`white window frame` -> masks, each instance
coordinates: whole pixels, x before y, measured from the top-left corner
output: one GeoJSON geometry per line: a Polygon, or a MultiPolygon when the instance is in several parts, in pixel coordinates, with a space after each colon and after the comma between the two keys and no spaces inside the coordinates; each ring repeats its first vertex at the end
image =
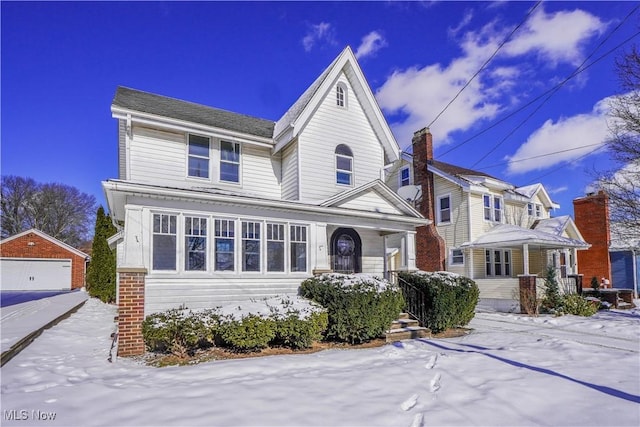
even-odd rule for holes
{"type": "Polygon", "coordinates": [[[219,149],[219,167],[218,176],[219,182],[227,184],[239,185],[242,184],[242,147],[240,143],[232,141],[224,140],[220,140],[218,145],[219,149]],[[238,173],[238,177],[237,181],[223,179],[222,174],[222,169],[223,163],[226,164],[237,165],[238,173]],[[238,150],[238,161],[223,160],[222,153],[222,149],[223,143],[232,144],[235,153],[236,146],[238,150]]]}
{"type": "Polygon", "coordinates": [[[259,274],[263,272],[264,266],[264,262],[263,258],[265,257],[263,246],[264,238],[263,233],[265,221],[261,220],[242,219],[240,222],[241,227],[240,234],[240,261],[241,267],[240,269],[242,273],[255,274],[259,274]],[[258,270],[247,270],[246,267],[247,266],[245,257],[250,254],[255,254],[255,252],[246,252],[245,247],[245,243],[251,241],[257,241],[258,255],[258,270]],[[256,225],[258,229],[256,233],[256,225]],[[245,224],[246,226],[246,233],[245,230],[245,224]]]}
{"type": "Polygon", "coordinates": [[[437,207],[436,211],[437,217],[437,224],[440,225],[440,224],[447,225],[452,223],[452,201],[451,194],[449,193],[447,194],[441,195],[437,197],[437,207]],[[444,198],[449,200],[449,205],[448,209],[449,213],[449,220],[442,220],[442,211],[441,202],[444,198]]]}
{"type": "Polygon", "coordinates": [[[452,266],[464,266],[465,264],[465,259],[464,250],[460,249],[456,249],[452,248],[449,252],[449,265],[452,266]],[[461,262],[455,262],[456,257],[457,258],[462,258],[461,262]],[[459,255],[454,254],[454,252],[459,252],[459,255]]]}
{"type": "Polygon", "coordinates": [[[264,259],[266,273],[285,273],[287,270],[287,248],[286,225],[285,223],[267,221],[265,224],[265,246],[264,250],[265,260],[264,259]],[[269,251],[269,243],[281,243],[282,247],[282,270],[270,270],[269,265],[269,253],[273,251],[269,251]]]}
{"type": "Polygon", "coordinates": [[[289,239],[288,243],[289,249],[289,272],[294,273],[307,273],[309,270],[309,259],[310,261],[309,252],[309,228],[307,225],[295,224],[289,224],[289,239]],[[294,252],[292,249],[294,243],[297,244],[305,243],[305,270],[294,270],[294,264],[291,259],[294,252]]]}
{"type": "Polygon", "coordinates": [[[492,217],[492,204],[491,199],[492,201],[492,196],[489,194],[483,194],[483,219],[486,221],[491,221],[492,217]],[[488,203],[487,205],[487,201],[488,199],[488,203]]]}
{"type": "Polygon", "coordinates": [[[345,154],[341,154],[334,152],[335,160],[335,179],[336,185],[340,186],[349,187],[353,187],[355,179],[354,174],[354,166],[355,160],[352,149],[345,144],[340,144],[336,147],[336,152],[338,147],[338,146],[343,145],[351,152],[351,156],[345,154]],[[351,168],[350,170],[344,169],[340,169],[338,166],[338,158],[349,159],[351,168]],[[349,175],[349,183],[342,183],[338,181],[338,174],[341,173],[349,175]]]}
{"type": "Polygon", "coordinates": [[[183,251],[184,259],[183,267],[185,272],[190,273],[204,273],[209,271],[209,241],[208,232],[209,228],[208,226],[209,222],[207,217],[185,213],[182,217],[184,226],[183,240],[184,247],[183,251]],[[188,269],[189,252],[204,252],[204,269],[188,269]],[[187,239],[191,237],[198,238],[204,238],[204,251],[190,251],[187,244],[187,239]],[[192,232],[188,233],[187,221],[191,222],[192,232]],[[199,223],[197,227],[194,227],[195,222],[199,223]],[[204,231],[202,225],[202,224],[204,224],[204,231]]]}
{"type": "Polygon", "coordinates": [[[336,105],[337,107],[342,109],[346,109],[348,105],[348,92],[345,84],[341,82],[339,82],[336,86],[336,105]]]}
{"type": "Polygon", "coordinates": [[[188,179],[200,180],[207,181],[211,181],[211,138],[206,136],[193,133],[187,133],[186,138],[186,163],[186,175],[188,179]],[[199,138],[207,139],[208,143],[207,152],[207,156],[204,156],[190,153],[191,141],[191,136],[199,138]],[[190,174],[190,161],[192,158],[197,159],[206,160],[207,164],[207,176],[205,177],[190,174]]]}
{"type": "Polygon", "coordinates": [[[511,250],[505,249],[485,249],[485,277],[513,277],[513,259],[511,250]],[[500,264],[501,274],[497,275],[495,273],[495,266],[500,264]],[[497,251],[501,257],[497,264],[495,255],[497,251]]]}
{"type": "Polygon", "coordinates": [[[538,204],[535,205],[536,213],[536,218],[542,218],[542,205],[538,204]]]}
{"type": "Polygon", "coordinates": [[[213,255],[211,265],[211,271],[218,273],[233,273],[237,272],[238,258],[237,254],[238,250],[236,237],[238,234],[236,228],[237,219],[217,217],[213,217],[212,236],[212,247],[213,255]],[[217,268],[217,256],[218,252],[217,241],[219,239],[228,240],[232,240],[233,244],[233,250],[230,252],[233,256],[232,269],[223,270],[217,268]],[[216,225],[216,221],[220,221],[220,228],[218,233],[216,225]],[[223,221],[226,225],[226,227],[222,227],[223,221]]]}
{"type": "Polygon", "coordinates": [[[528,203],[527,206],[527,212],[530,217],[533,217],[535,213],[534,210],[534,204],[532,203],[528,203]]]}
{"type": "Polygon", "coordinates": [[[179,219],[180,215],[176,213],[162,212],[152,212],[151,217],[151,240],[152,238],[150,254],[151,259],[150,262],[151,269],[153,272],[164,273],[176,273],[179,268],[179,245],[179,219]],[[175,241],[174,248],[174,269],[159,269],[155,268],[155,263],[154,259],[155,255],[155,250],[156,236],[174,236],[175,241]],[[156,216],[160,217],[159,231],[156,231],[155,222],[156,216]],[[163,225],[165,223],[165,219],[168,223],[165,231],[163,225]],[[172,216],[174,218],[173,231],[171,221],[172,216]]]}
{"type": "Polygon", "coordinates": [[[411,169],[409,166],[405,166],[400,169],[400,172],[398,176],[399,183],[399,187],[408,186],[406,185],[411,185],[411,169]],[[407,178],[405,179],[402,174],[406,171],[407,173],[407,178]]]}
{"type": "Polygon", "coordinates": [[[493,217],[493,221],[497,223],[503,223],[504,221],[504,200],[502,196],[500,196],[494,195],[492,199],[493,204],[493,208],[492,211],[494,215],[493,217]],[[499,207],[496,207],[497,204],[499,204],[499,207]],[[496,203],[497,200],[500,203],[496,203]]]}
{"type": "Polygon", "coordinates": [[[484,221],[496,223],[505,223],[505,213],[504,198],[500,195],[487,193],[483,195],[483,217],[484,221]],[[496,200],[499,200],[500,209],[496,209],[496,200]],[[499,214],[500,219],[496,219],[499,214]],[[487,199],[489,203],[487,204],[487,199]]]}

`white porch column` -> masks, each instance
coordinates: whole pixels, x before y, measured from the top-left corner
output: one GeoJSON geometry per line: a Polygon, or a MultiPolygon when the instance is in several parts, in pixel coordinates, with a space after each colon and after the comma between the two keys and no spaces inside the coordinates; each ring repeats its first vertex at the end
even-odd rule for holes
{"type": "Polygon", "coordinates": [[[416,231],[409,231],[405,233],[404,243],[405,241],[405,247],[403,251],[403,259],[402,263],[405,268],[410,271],[417,270],[416,263],[416,231]]]}
{"type": "Polygon", "coordinates": [[[313,267],[312,272],[317,273],[326,272],[331,270],[329,260],[329,256],[327,234],[327,223],[318,223],[311,227],[312,234],[313,232],[312,240],[315,244],[314,252],[315,258],[314,262],[312,263],[313,267]]]}
{"type": "Polygon", "coordinates": [[[144,267],[146,268],[143,242],[146,241],[148,249],[150,236],[148,235],[143,235],[143,228],[146,224],[148,229],[152,229],[149,225],[150,217],[143,215],[143,209],[138,206],[132,206],[125,206],[126,211],[123,244],[118,246],[118,249],[122,249],[123,254],[118,256],[118,267],[133,267],[137,268],[144,267]]]}
{"type": "Polygon", "coordinates": [[[572,274],[578,274],[578,270],[577,259],[578,259],[577,254],[577,250],[576,248],[572,248],[571,270],[572,274]]]}
{"type": "Polygon", "coordinates": [[[529,251],[528,244],[524,242],[523,247],[523,266],[524,272],[523,270],[523,275],[527,276],[530,274],[529,271],[529,251]]]}

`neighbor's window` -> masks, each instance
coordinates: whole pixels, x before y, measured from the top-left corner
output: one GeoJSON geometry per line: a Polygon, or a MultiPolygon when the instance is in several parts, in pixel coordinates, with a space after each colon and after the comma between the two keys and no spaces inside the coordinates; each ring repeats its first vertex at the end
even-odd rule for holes
{"type": "Polygon", "coordinates": [[[498,196],[493,196],[486,194],[483,197],[483,211],[484,219],[488,221],[502,222],[503,216],[503,202],[502,197],[498,196]]]}
{"type": "Polygon", "coordinates": [[[189,134],[188,137],[188,177],[209,178],[209,149],[210,141],[208,137],[189,134]]]}
{"type": "Polygon", "coordinates": [[[536,217],[541,217],[542,215],[542,206],[538,204],[537,203],[535,207],[536,209],[536,217]]]}
{"type": "Polygon", "coordinates": [[[291,246],[290,250],[291,258],[291,272],[303,272],[307,271],[307,226],[298,226],[292,225],[290,228],[290,242],[291,246]]]}
{"type": "Polygon", "coordinates": [[[351,149],[347,145],[341,144],[336,147],[335,153],[336,163],[336,180],[337,184],[346,185],[352,185],[353,177],[353,155],[351,149]]]}
{"type": "Polygon", "coordinates": [[[463,250],[461,249],[452,249],[451,252],[450,264],[453,265],[463,265],[464,263],[464,257],[463,250]]]}
{"type": "Polygon", "coordinates": [[[487,220],[491,220],[491,199],[490,195],[483,195],[483,201],[484,219],[487,220]]]}
{"type": "Polygon", "coordinates": [[[496,276],[511,277],[511,252],[508,250],[486,250],[485,254],[486,276],[496,276]]]}
{"type": "Polygon", "coordinates": [[[266,224],[267,257],[267,271],[272,272],[285,272],[285,226],[282,224],[266,224]]]}
{"type": "Polygon", "coordinates": [[[206,270],[207,236],[207,218],[189,217],[185,217],[185,271],[202,271],[206,270]]]}
{"type": "Polygon", "coordinates": [[[336,87],[336,105],[340,107],[346,107],[346,89],[344,85],[345,84],[339,83],[336,87]]]}
{"type": "Polygon", "coordinates": [[[234,256],[235,220],[225,220],[215,219],[215,265],[214,267],[216,271],[232,271],[235,269],[234,256]]]}
{"type": "Polygon", "coordinates": [[[153,214],[153,247],[152,262],[154,270],[176,270],[177,238],[177,229],[176,231],[177,216],[168,214],[153,214]]]}
{"type": "Polygon", "coordinates": [[[405,167],[401,169],[400,176],[400,187],[410,185],[410,171],[409,167],[405,167]]]}
{"type": "Polygon", "coordinates": [[[223,181],[236,183],[240,182],[240,144],[226,141],[220,141],[220,180],[223,181]]]}
{"type": "Polygon", "coordinates": [[[451,199],[449,195],[445,195],[447,196],[442,196],[438,198],[438,215],[439,223],[451,223],[451,199]]]}
{"type": "Polygon", "coordinates": [[[493,200],[494,204],[493,206],[494,214],[494,221],[497,222],[502,222],[502,210],[503,212],[502,203],[502,198],[497,196],[494,196],[493,200]]]}
{"type": "Polygon", "coordinates": [[[528,203],[527,208],[528,214],[529,216],[533,216],[534,214],[534,205],[532,203],[528,203]]]}
{"type": "Polygon", "coordinates": [[[261,224],[258,222],[242,221],[242,271],[256,272],[260,271],[260,228],[261,224]]]}

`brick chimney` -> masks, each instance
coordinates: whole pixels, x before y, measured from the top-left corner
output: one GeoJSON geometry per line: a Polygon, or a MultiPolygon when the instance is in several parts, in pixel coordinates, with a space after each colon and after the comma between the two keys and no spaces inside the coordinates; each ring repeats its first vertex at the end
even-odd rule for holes
{"type": "Polygon", "coordinates": [[[425,271],[444,271],[446,248],[444,240],[437,232],[435,222],[434,178],[433,173],[427,170],[427,166],[433,159],[433,146],[432,135],[427,127],[415,132],[412,140],[414,177],[416,185],[421,185],[422,199],[417,207],[421,214],[434,222],[426,226],[418,227],[416,237],[416,264],[419,269],[425,271]]]}
{"type": "Polygon", "coordinates": [[[611,281],[611,266],[609,254],[610,236],[609,207],[609,197],[602,189],[596,194],[590,194],[584,197],[573,200],[574,208],[575,224],[586,242],[592,245],[588,250],[581,250],[577,252],[579,272],[584,275],[583,288],[590,288],[592,277],[596,277],[600,281],[603,277],[611,281]]]}

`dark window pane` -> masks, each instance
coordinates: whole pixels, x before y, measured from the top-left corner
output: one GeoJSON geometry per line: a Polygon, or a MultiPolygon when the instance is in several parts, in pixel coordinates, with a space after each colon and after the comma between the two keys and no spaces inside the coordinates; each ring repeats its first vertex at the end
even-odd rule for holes
{"type": "Polygon", "coordinates": [[[195,135],[189,135],[189,154],[198,156],[207,157],[209,156],[209,138],[195,135]]]}
{"type": "Polygon", "coordinates": [[[307,270],[306,253],[306,243],[291,243],[291,271],[296,272],[303,272],[307,270]]]}
{"type": "Polygon", "coordinates": [[[336,159],[337,163],[337,169],[347,171],[351,171],[352,169],[352,160],[351,158],[338,156],[336,159]]]}
{"type": "Polygon", "coordinates": [[[193,157],[189,157],[189,176],[196,177],[205,178],[209,178],[209,160],[201,158],[193,157]]]}
{"type": "Polygon", "coordinates": [[[284,272],[284,242],[271,241],[267,243],[267,270],[271,271],[284,272]]]}
{"type": "Polygon", "coordinates": [[[176,236],[172,235],[153,235],[153,270],[176,270],[176,236]]]}
{"type": "Polygon", "coordinates": [[[239,182],[239,165],[232,163],[221,163],[220,168],[220,178],[222,181],[235,182],[239,182]]]}
{"type": "Polygon", "coordinates": [[[215,261],[215,271],[234,271],[234,239],[226,239],[216,238],[215,241],[216,248],[215,261]]]}
{"type": "Polygon", "coordinates": [[[337,172],[337,182],[338,184],[351,185],[351,174],[349,173],[341,172],[337,172]]]}

